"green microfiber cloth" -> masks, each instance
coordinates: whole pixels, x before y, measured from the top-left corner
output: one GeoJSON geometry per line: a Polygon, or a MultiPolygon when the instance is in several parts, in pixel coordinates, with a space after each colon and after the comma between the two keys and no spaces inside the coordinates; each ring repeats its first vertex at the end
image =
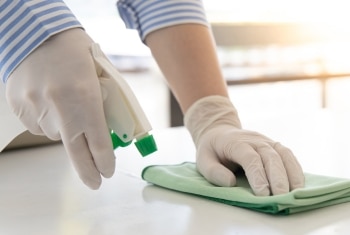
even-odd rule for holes
{"type": "Polygon", "coordinates": [[[185,162],[177,165],[154,165],[144,168],[142,174],[142,178],[146,181],[162,187],[202,197],[229,205],[241,207],[265,213],[272,214],[286,215],[315,209],[342,203],[350,201],[350,179],[345,179],[305,173],[305,187],[300,189],[293,190],[292,192],[286,194],[273,196],[255,196],[252,191],[246,178],[243,174],[237,176],[237,185],[234,187],[222,187],[216,186],[208,182],[196,169],[195,163],[189,162],[185,162]]]}

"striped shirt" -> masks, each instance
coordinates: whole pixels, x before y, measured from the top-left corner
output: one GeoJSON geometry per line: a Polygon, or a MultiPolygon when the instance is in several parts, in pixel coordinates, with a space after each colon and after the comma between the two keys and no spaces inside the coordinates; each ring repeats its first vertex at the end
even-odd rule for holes
{"type": "Polygon", "coordinates": [[[64,30],[75,27],[81,27],[80,24],[62,0],[3,0],[0,4],[0,76],[5,84],[10,74],[18,65],[25,58],[36,48],[49,37],[64,30]]]}
{"type": "Polygon", "coordinates": [[[145,37],[151,32],[162,28],[179,24],[192,23],[208,25],[204,10],[203,5],[201,0],[119,0],[117,3],[119,13],[127,28],[138,30],[141,40],[144,41],[145,37]]]}
{"type": "MultiPolygon", "coordinates": [[[[55,34],[71,28],[82,27],[76,18],[66,5],[63,0],[2,0],[0,3],[0,76],[4,84],[12,72],[30,53],[43,43],[46,39],[55,34]]],[[[194,23],[208,25],[205,15],[201,0],[120,0],[117,4],[119,13],[127,28],[137,29],[139,33],[141,40],[144,41],[145,37],[151,32],[158,29],[174,25],[188,23],[194,23]]]]}

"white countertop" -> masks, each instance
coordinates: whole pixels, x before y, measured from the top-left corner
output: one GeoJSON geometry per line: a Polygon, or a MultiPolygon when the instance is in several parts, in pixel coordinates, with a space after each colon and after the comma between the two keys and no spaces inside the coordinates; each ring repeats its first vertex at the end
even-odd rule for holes
{"type": "MultiPolygon", "coordinates": [[[[149,185],[140,178],[140,173],[143,167],[150,164],[179,163],[185,161],[193,161],[195,152],[189,135],[183,127],[153,131],[159,148],[158,152],[142,159],[134,146],[116,150],[117,162],[116,174],[110,179],[105,179],[99,191],[92,191],[81,183],[71,165],[62,145],[58,144],[5,152],[0,154],[0,235],[7,235],[86,235],[128,234],[153,235],[187,235],[266,234],[270,235],[281,234],[306,234],[310,235],[337,234],[350,234],[350,203],[343,204],[287,216],[273,216],[231,206],[149,185]]],[[[349,115],[340,116],[327,112],[321,112],[314,115],[296,119],[289,117],[288,121],[282,117],[277,121],[272,119],[255,122],[247,120],[242,123],[249,129],[258,130],[292,148],[307,172],[350,178],[350,153],[348,133],[350,133],[349,115]]]]}

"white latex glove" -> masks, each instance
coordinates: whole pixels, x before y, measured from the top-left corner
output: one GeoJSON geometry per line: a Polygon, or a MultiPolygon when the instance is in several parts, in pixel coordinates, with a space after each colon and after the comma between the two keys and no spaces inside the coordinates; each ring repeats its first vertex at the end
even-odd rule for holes
{"type": "Polygon", "coordinates": [[[81,28],[66,30],[50,38],[28,56],[16,69],[9,78],[6,87],[7,101],[14,112],[30,132],[37,135],[45,135],[53,140],[62,140],[66,150],[79,176],[86,185],[93,189],[99,188],[102,180],[101,175],[105,177],[111,177],[115,169],[115,158],[109,132],[104,115],[103,104],[100,86],[90,48],[93,41],[81,28]]]}
{"type": "Polygon", "coordinates": [[[236,110],[228,98],[220,96],[210,96],[201,99],[194,103],[185,114],[184,120],[185,124],[192,136],[197,150],[196,157],[198,171],[210,182],[219,186],[229,187],[236,185],[236,178],[234,173],[240,166],[244,170],[250,185],[255,195],[261,196],[276,195],[286,193],[294,189],[299,188],[304,186],[304,175],[301,167],[294,155],[288,148],[258,133],[242,129],[236,110]]]}

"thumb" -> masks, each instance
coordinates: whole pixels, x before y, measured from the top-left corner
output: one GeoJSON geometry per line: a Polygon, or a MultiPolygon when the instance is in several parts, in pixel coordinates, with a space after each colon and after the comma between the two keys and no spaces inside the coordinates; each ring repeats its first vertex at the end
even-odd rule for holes
{"type": "Polygon", "coordinates": [[[212,158],[209,156],[205,156],[201,155],[203,156],[197,157],[197,170],[203,175],[206,180],[215,185],[225,187],[231,187],[236,185],[236,177],[232,171],[227,168],[219,162],[218,162],[216,158],[212,158]]]}

